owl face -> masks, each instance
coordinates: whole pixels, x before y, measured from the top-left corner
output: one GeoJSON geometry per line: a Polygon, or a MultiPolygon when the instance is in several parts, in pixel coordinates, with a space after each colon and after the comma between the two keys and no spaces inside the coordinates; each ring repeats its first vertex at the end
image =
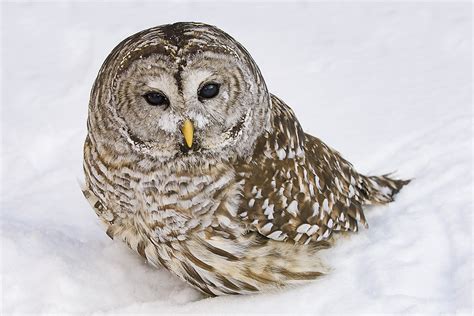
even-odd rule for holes
{"type": "MultiPolygon", "coordinates": [[[[251,155],[256,138],[268,129],[270,108],[268,92],[256,65],[246,51],[228,35],[214,27],[201,24],[185,23],[151,29],[137,34],[120,44],[110,55],[97,79],[103,85],[108,86],[107,101],[95,105],[91,104],[92,110],[101,111],[115,121],[117,128],[107,132],[116,134],[114,138],[131,144],[132,150],[146,154],[160,160],[181,159],[200,157],[230,159],[251,155]],[[100,77],[107,72],[114,73],[107,78],[100,77]]],[[[99,92],[95,99],[101,99],[99,92]]]]}

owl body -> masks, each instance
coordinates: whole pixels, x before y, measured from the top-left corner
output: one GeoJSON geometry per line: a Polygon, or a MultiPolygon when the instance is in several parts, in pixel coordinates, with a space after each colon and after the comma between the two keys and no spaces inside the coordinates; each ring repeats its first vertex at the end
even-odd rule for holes
{"type": "Polygon", "coordinates": [[[321,250],[331,245],[335,233],[355,232],[360,224],[366,225],[362,206],[366,204],[382,204],[392,201],[394,196],[407,181],[393,180],[386,176],[369,177],[358,174],[352,165],[318,139],[304,133],[293,112],[283,101],[268,93],[258,68],[246,50],[227,34],[212,26],[194,23],[178,23],[143,31],[123,41],[105,61],[94,86],[89,107],[88,134],[84,147],[85,195],[107,228],[110,238],[122,240],[154,266],[163,266],[207,295],[246,294],[311,280],[328,271],[320,257],[321,250]]]}

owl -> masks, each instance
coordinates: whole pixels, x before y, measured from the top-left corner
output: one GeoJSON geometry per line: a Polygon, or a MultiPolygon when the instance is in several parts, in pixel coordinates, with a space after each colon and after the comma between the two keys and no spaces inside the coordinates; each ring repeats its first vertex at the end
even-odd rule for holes
{"type": "Polygon", "coordinates": [[[319,139],[304,132],[290,107],[268,91],[260,70],[246,49],[232,37],[216,27],[199,23],[176,23],[147,29],[125,39],[106,57],[91,91],[87,123],[88,131],[84,146],[85,196],[103,223],[110,238],[121,240],[154,266],[163,267],[208,296],[254,293],[310,281],[327,272],[328,268],[322,259],[321,250],[332,245],[336,236],[356,232],[359,226],[368,226],[363,211],[364,205],[389,203],[408,181],[394,179],[389,176],[366,176],[358,173],[351,164],[319,139]]]}

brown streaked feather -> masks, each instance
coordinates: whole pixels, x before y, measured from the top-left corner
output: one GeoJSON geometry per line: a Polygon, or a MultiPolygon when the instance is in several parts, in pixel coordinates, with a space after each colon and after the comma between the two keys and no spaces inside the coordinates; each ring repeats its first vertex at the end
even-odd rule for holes
{"type": "Polygon", "coordinates": [[[386,176],[378,177],[367,177],[358,173],[349,162],[319,139],[303,132],[292,110],[283,101],[272,95],[273,119],[273,132],[261,136],[257,143],[253,157],[249,163],[243,162],[236,166],[237,174],[246,180],[243,190],[243,199],[239,213],[249,225],[265,236],[280,241],[292,240],[297,243],[307,243],[313,241],[328,240],[335,231],[358,231],[358,224],[367,225],[362,206],[365,204],[390,202],[394,196],[407,181],[390,179],[386,176]]]}

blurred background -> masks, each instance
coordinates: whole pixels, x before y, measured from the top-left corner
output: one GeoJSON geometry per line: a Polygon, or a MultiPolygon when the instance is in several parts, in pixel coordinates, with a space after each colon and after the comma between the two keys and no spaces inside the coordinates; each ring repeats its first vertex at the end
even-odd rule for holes
{"type": "Polygon", "coordinates": [[[472,4],[468,2],[228,2],[171,1],[167,2],[10,2],[1,3],[1,247],[2,311],[6,314],[17,312],[68,313],[115,312],[230,312],[379,313],[384,312],[439,313],[471,313],[472,304],[472,4]],[[294,109],[304,129],[339,151],[362,172],[374,174],[397,171],[397,176],[415,179],[395,204],[368,214],[370,228],[331,252],[329,259],[335,268],[334,273],[310,285],[278,293],[247,297],[201,300],[198,294],[164,271],[150,268],[122,245],[109,240],[80,191],[82,176],[82,146],[86,133],[87,108],[90,90],[101,64],[113,48],[127,36],[150,27],[179,21],[200,21],[218,26],[243,44],[258,64],[270,90],[294,109]]]}

